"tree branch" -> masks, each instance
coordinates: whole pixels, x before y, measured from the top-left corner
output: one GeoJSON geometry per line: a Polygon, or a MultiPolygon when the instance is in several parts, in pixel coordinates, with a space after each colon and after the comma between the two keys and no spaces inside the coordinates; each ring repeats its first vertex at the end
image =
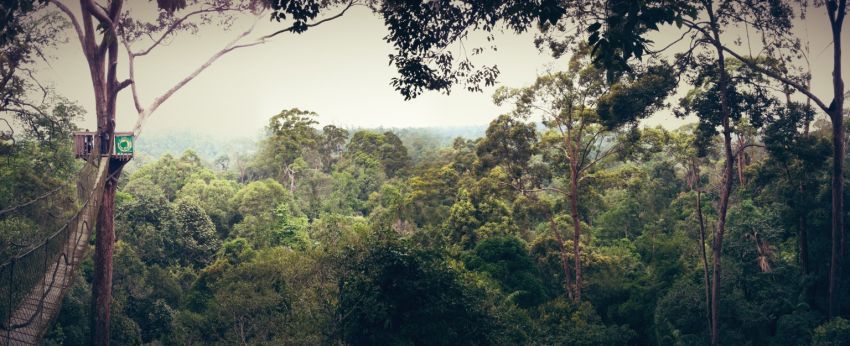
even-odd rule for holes
{"type": "Polygon", "coordinates": [[[595,146],[598,136],[605,130],[601,128],[594,133],[592,137],[588,140],[584,148],[580,153],[580,161],[577,167],[581,170],[586,160],[589,156],[591,151],[595,146]]]}
{"type": "Polygon", "coordinates": [[[57,6],[70,20],[76,32],[82,48],[85,55],[86,53],[86,46],[84,42],[85,41],[83,31],[76,17],[70,9],[64,4],[57,0],[50,0],[50,2],[57,6]]]}
{"type": "Polygon", "coordinates": [[[135,56],[132,52],[130,48],[129,44],[123,35],[121,41],[123,45],[124,45],[128,55],[128,70],[129,78],[132,82],[130,86],[135,108],[137,113],[141,114],[144,110],[141,105],[139,98],[135,81],[134,64],[135,56]]]}
{"type": "MultiPolygon", "coordinates": [[[[259,14],[251,27],[239,35],[219,51],[211,56],[207,61],[181,80],[159,97],[155,98],[151,104],[146,108],[141,108],[137,96],[134,91],[134,100],[136,103],[136,108],[139,113],[138,118],[133,131],[137,138],[140,134],[144,121],[157,110],[160,105],[180,89],[206,69],[222,56],[237,49],[250,47],[264,44],[269,39],[286,32],[291,32],[295,26],[291,26],[261,37],[253,42],[241,44],[238,43],[253,31],[260,17],[259,14]]],[[[317,26],[341,17],[355,4],[357,0],[351,0],[340,12],[333,16],[306,25],[308,28],[317,26]]],[[[147,54],[154,47],[160,44],[166,35],[165,34],[156,41],[153,46],[141,53],[136,54],[136,56],[147,54]]],[[[125,40],[124,42],[131,57],[134,53],[129,50],[129,45],[125,40]]],[[[177,27],[173,27],[168,30],[173,31],[177,27]]],[[[135,91],[135,83],[132,83],[133,88],[135,91]]],[[[134,79],[131,73],[130,79],[134,79]]]]}
{"type": "Polygon", "coordinates": [[[747,58],[739,54],[728,47],[716,41],[714,37],[708,33],[705,29],[700,27],[695,23],[686,20],[684,23],[689,26],[701,32],[706,40],[716,45],[749,67],[789,86],[800,92],[816,103],[821,109],[828,113],[830,108],[819,98],[811,92],[808,88],[801,84],[781,75],[776,72],[763,67],[754,62],[752,58],[747,58]]]}
{"type": "Polygon", "coordinates": [[[651,54],[657,54],[661,53],[665,51],[671,47],[685,39],[685,38],[688,34],[692,32],[693,28],[688,27],[688,30],[683,33],[679,38],[674,40],[662,48],[658,50],[655,50],[647,49],[647,52],[651,54]]]}
{"type": "Polygon", "coordinates": [[[556,192],[565,195],[569,195],[569,193],[568,192],[558,188],[554,187],[541,187],[543,188],[531,189],[522,189],[519,191],[526,193],[533,193],[537,192],[546,191],[556,192]]]}
{"type": "Polygon", "coordinates": [[[209,58],[207,61],[177,83],[162,95],[156,98],[149,106],[139,113],[138,118],[133,131],[136,136],[140,135],[142,126],[144,122],[161,104],[189,82],[206,69],[222,56],[236,49],[263,43],[263,40],[249,44],[237,45],[239,41],[251,33],[254,29],[260,17],[258,15],[257,18],[251,26],[245,31],[239,35],[222,49],[209,58]]]}
{"type": "Polygon", "coordinates": [[[135,83],[134,82],[132,79],[126,79],[116,85],[116,88],[115,93],[117,93],[128,86],[129,86],[135,83]]]}
{"type": "Polygon", "coordinates": [[[101,24],[108,32],[103,35],[101,42],[98,47],[98,54],[103,55],[107,50],[112,42],[118,38],[118,32],[115,23],[119,22],[120,10],[123,5],[123,1],[118,1],[114,0],[110,1],[110,6],[109,10],[92,0],[87,0],[95,11],[91,13],[99,20],[101,24]]]}
{"type": "MultiPolygon", "coordinates": [[[[13,147],[15,144],[16,146],[15,133],[14,129],[7,119],[3,118],[0,118],[0,120],[3,120],[6,124],[10,131],[9,131],[8,135],[8,139],[11,139],[13,147]]],[[[1,132],[0,131],[0,135],[5,135],[5,133],[1,132]]]]}
{"type": "Polygon", "coordinates": [[[111,19],[105,10],[96,3],[95,0],[83,0],[82,4],[85,10],[92,14],[98,20],[103,23],[107,23],[111,25],[112,23],[111,19]]]}
{"type": "Polygon", "coordinates": [[[579,167],[579,172],[581,172],[592,167],[612,154],[616,152],[620,149],[618,145],[614,145],[607,150],[602,154],[595,157],[593,161],[592,161],[584,167],[579,167]]]}
{"type": "Polygon", "coordinates": [[[24,71],[32,82],[39,88],[42,93],[42,97],[41,102],[44,103],[47,98],[49,94],[48,88],[43,85],[35,76],[32,69],[24,67],[18,67],[18,70],[24,71]]]}
{"type": "Polygon", "coordinates": [[[13,76],[19,65],[20,61],[18,59],[14,59],[9,62],[9,71],[4,75],[0,81],[0,90],[4,91],[4,93],[7,91],[6,87],[13,76]]]}
{"type": "Polygon", "coordinates": [[[182,24],[191,17],[197,15],[206,13],[217,12],[234,11],[237,9],[226,7],[222,8],[220,7],[218,8],[214,8],[197,10],[189,13],[180,18],[169,26],[163,34],[159,36],[159,38],[155,39],[153,44],[146,49],[138,53],[133,53],[134,56],[142,56],[146,55],[159,45],[173,32],[182,24]]]}
{"type": "Polygon", "coordinates": [[[829,106],[824,103],[820,98],[815,95],[805,86],[775,72],[758,65],[758,64],[747,58],[742,56],[736,52],[725,46],[721,46],[723,50],[742,62],[749,67],[789,86],[800,92],[816,103],[820,108],[826,112],[829,112],[829,106]]]}
{"type": "MultiPolygon", "coordinates": [[[[330,17],[326,18],[314,23],[306,24],[307,29],[308,28],[317,26],[329,21],[334,20],[343,16],[349,8],[350,9],[354,4],[356,2],[353,0],[348,3],[348,4],[342,11],[335,15],[330,17]]],[[[262,40],[266,40],[283,33],[292,31],[294,29],[294,25],[289,27],[285,28],[264,36],[259,39],[262,40]]]]}
{"type": "Polygon", "coordinates": [[[742,153],[745,149],[752,147],[756,147],[765,148],[765,146],[760,144],[752,143],[753,144],[748,144],[740,147],[738,148],[733,156],[736,157],[742,153]]]}

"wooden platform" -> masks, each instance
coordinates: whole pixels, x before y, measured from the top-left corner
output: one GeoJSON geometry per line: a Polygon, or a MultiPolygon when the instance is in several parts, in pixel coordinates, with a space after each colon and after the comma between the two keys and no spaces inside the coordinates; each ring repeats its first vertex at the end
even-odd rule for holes
{"type": "Polygon", "coordinates": [[[74,271],[87,252],[90,232],[82,228],[69,238],[64,251],[69,257],[67,261],[64,256],[57,259],[49,269],[40,283],[34,287],[27,297],[15,310],[12,314],[9,321],[12,326],[22,326],[9,331],[5,331],[1,341],[3,345],[37,345],[42,344],[42,340],[51,323],[57,316],[61,307],[64,292],[73,284],[74,271]]]}

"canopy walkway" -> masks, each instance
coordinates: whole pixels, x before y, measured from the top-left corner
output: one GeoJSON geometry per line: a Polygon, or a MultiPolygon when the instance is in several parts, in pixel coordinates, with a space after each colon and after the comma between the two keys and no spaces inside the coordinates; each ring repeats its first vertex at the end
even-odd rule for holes
{"type": "MultiPolygon", "coordinates": [[[[70,192],[74,199],[74,214],[58,223],[60,227],[51,233],[39,232],[47,236],[27,245],[17,245],[18,250],[0,264],[0,341],[0,345],[36,345],[42,343],[42,339],[59,312],[64,294],[73,283],[75,271],[87,252],[92,229],[98,212],[107,170],[109,158],[91,155],[77,175],[75,179],[71,179],[64,188],[66,192],[76,183],[76,193],[70,192]]],[[[20,213],[38,203],[48,203],[55,197],[54,193],[63,189],[58,188],[31,201],[12,208],[0,210],[0,220],[16,213],[20,213]]]]}

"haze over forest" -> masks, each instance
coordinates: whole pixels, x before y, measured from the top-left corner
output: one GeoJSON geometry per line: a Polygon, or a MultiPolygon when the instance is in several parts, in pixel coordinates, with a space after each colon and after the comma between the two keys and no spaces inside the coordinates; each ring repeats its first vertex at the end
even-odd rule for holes
{"type": "Polygon", "coordinates": [[[845,102],[847,1],[747,0],[426,0],[140,0],[16,0],[0,5],[0,345],[825,345],[850,345],[850,252],[847,248],[848,107],[845,102]]]}

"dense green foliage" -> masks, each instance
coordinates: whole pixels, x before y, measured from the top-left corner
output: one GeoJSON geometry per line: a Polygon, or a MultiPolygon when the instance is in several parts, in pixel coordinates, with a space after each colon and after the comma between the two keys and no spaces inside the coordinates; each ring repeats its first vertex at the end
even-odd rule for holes
{"type": "MultiPolygon", "coordinates": [[[[540,29],[534,43],[556,56],[571,55],[565,68],[538,76],[530,86],[498,89],[492,99],[511,111],[497,116],[480,135],[447,139],[426,131],[320,127],[315,112],[292,107],[272,116],[257,143],[213,144],[187,137],[178,143],[151,140],[122,175],[115,203],[114,279],[95,280],[112,292],[110,336],[114,344],[300,344],[693,345],[850,345],[850,302],[844,220],[845,114],[839,43],[847,1],[815,1],[812,6],[826,8],[832,30],[835,65],[833,101],[827,102],[810,93],[811,76],[793,65],[810,53],[791,32],[796,5],[809,2],[736,0],[720,1],[652,0],[561,1],[403,0],[374,1],[304,0],[241,3],[271,9],[271,20],[292,22],[283,32],[301,33],[334,17],[314,22],[326,7],[365,5],[382,16],[393,53],[388,58],[399,74],[390,84],[408,100],[430,90],[448,92],[458,84],[473,92],[496,83],[497,66],[476,66],[469,57],[495,49],[493,31],[540,29]],[[758,58],[735,53],[743,38],[728,42],[720,34],[743,24],[763,45],[758,58]],[[678,129],[640,127],[640,122],[663,109],[696,122],[678,129]],[[667,24],[685,30],[678,40],[655,52],[649,35],[667,24]],[[472,31],[485,31],[487,46],[465,48],[462,43],[472,31]],[[464,56],[452,52],[459,42],[464,56]]],[[[67,139],[83,109],[20,76],[66,23],[51,15],[17,18],[42,1],[10,1],[0,26],[2,85],[0,155],[0,257],[9,258],[39,242],[74,211],[75,162],[67,139]],[[44,95],[40,104],[28,102],[37,85],[44,95]]],[[[93,263],[86,258],[45,341],[49,344],[88,344],[93,263]]],[[[139,38],[167,27],[195,32],[195,24],[168,23],[173,12],[192,4],[182,0],[161,0],[159,26],[128,22],[139,38]]],[[[118,51],[104,20],[99,18],[104,38],[98,54],[118,51]]],[[[106,86],[118,88],[112,62],[106,86]]],[[[83,5],[84,13],[106,9],[83,5]]],[[[204,14],[202,24],[215,23],[204,14]]]]}
{"type": "Polygon", "coordinates": [[[12,120],[12,124],[22,125],[23,131],[16,136],[9,136],[10,140],[0,140],[0,214],[0,256],[4,258],[25,251],[62,226],[74,208],[76,187],[71,183],[76,181],[80,166],[75,163],[71,143],[71,132],[76,130],[75,120],[82,115],[82,108],[61,98],[58,102],[46,102],[41,106],[42,112],[21,113],[12,120]]]}
{"type": "MultiPolygon", "coordinates": [[[[557,125],[534,125],[519,115],[504,115],[493,121],[482,139],[458,139],[450,146],[425,146],[425,153],[407,147],[394,133],[314,128],[308,112],[293,110],[273,118],[268,135],[242,172],[206,162],[189,150],[178,157],[167,155],[136,169],[123,180],[116,204],[118,243],[116,248],[112,338],[118,344],[160,343],[173,344],[295,343],[300,344],[702,344],[709,336],[696,204],[699,185],[704,220],[710,223],[715,217],[718,156],[712,144],[697,151],[698,125],[671,131],[650,127],[594,145],[621,148],[588,169],[579,187],[584,299],[574,302],[572,218],[565,195],[557,191],[568,181],[558,155],[557,125]],[[277,147],[297,150],[280,157],[277,147]],[[410,157],[431,157],[415,163],[410,157]]],[[[828,140],[816,123],[811,133],[782,137],[783,122],[771,121],[764,148],[750,147],[743,184],[736,182],[735,201],[731,209],[721,291],[722,341],[728,344],[840,344],[849,333],[845,319],[826,321],[824,294],[828,217],[828,140]],[[801,218],[806,222],[807,252],[800,254],[801,218]]],[[[69,293],[49,341],[70,344],[85,343],[89,294],[90,261],[69,293]]]]}

